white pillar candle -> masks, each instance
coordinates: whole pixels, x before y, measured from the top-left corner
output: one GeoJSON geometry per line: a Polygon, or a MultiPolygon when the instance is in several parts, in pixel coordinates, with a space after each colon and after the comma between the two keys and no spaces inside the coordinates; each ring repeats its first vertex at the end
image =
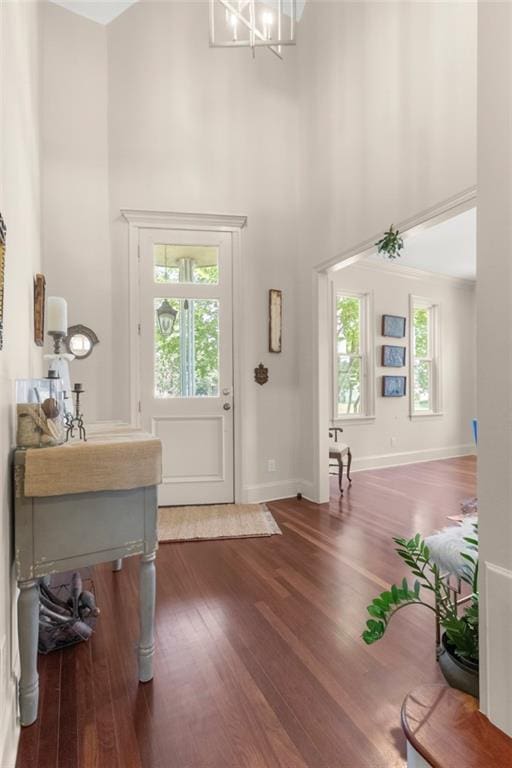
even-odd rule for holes
{"type": "Polygon", "coordinates": [[[67,324],[67,303],[65,299],[61,297],[57,297],[49,296],[47,302],[47,327],[48,333],[55,332],[67,334],[68,325],[67,324]]]}

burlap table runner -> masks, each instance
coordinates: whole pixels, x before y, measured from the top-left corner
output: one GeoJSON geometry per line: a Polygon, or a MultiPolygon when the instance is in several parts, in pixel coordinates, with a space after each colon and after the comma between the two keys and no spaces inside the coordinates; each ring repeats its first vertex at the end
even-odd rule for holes
{"type": "Polygon", "coordinates": [[[91,492],[124,490],[161,484],[162,475],[162,454],[161,441],[150,434],[139,432],[119,432],[93,434],[87,442],[73,442],[51,448],[29,449],[26,452],[24,490],[26,497],[39,497],[91,492]]]}

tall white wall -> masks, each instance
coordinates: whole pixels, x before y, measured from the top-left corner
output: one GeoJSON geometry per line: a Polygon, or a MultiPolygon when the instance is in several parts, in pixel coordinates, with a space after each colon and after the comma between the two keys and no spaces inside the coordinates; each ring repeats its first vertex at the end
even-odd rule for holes
{"type": "Polygon", "coordinates": [[[374,314],[373,325],[376,371],[375,419],[370,422],[345,421],[343,441],[350,442],[356,469],[390,465],[460,455],[473,452],[471,421],[476,415],[476,335],[475,284],[469,281],[462,281],[401,268],[399,264],[381,265],[365,262],[360,265],[350,266],[333,273],[333,290],[371,294],[374,314]],[[397,314],[407,318],[407,329],[410,323],[409,308],[410,295],[425,297],[439,305],[442,415],[410,417],[410,405],[409,396],[401,398],[382,398],[382,375],[407,375],[407,394],[411,388],[409,332],[405,339],[393,339],[381,337],[381,320],[383,314],[397,314]],[[406,346],[406,367],[401,369],[381,368],[382,344],[395,344],[406,346]]]}
{"type": "Polygon", "coordinates": [[[244,283],[242,287],[244,311],[243,331],[246,365],[244,386],[247,394],[243,412],[238,414],[246,437],[243,452],[246,492],[260,498],[290,494],[296,492],[297,407],[296,285],[297,133],[294,50],[282,62],[264,50],[253,60],[248,50],[209,49],[207,3],[153,3],[137,4],[108,27],[109,92],[110,205],[113,234],[112,282],[114,297],[116,368],[114,382],[118,417],[127,412],[128,341],[127,224],[120,220],[120,208],[244,214],[249,222],[243,234],[244,283]],[[284,295],[283,353],[268,354],[268,288],[282,288],[284,295]],[[253,381],[253,370],[262,360],[269,368],[270,381],[263,388],[253,381]],[[275,458],[277,472],[267,472],[268,458],[275,458]]]}
{"type": "Polygon", "coordinates": [[[111,418],[112,409],[112,357],[111,328],[112,324],[110,239],[108,210],[107,101],[107,35],[105,26],[83,18],[50,3],[41,3],[42,54],[41,59],[42,141],[42,188],[43,262],[48,281],[47,295],[64,296],[68,301],[68,321],[70,325],[79,323],[91,327],[101,341],[89,358],[71,363],[71,380],[82,382],[86,393],[82,401],[86,421],[111,418]]]}
{"type": "Polygon", "coordinates": [[[512,735],[512,546],[512,222],[510,214],[512,201],[512,5],[508,3],[482,2],[479,6],[478,137],[478,247],[477,251],[478,364],[479,460],[478,464],[480,555],[480,579],[481,613],[487,620],[481,624],[481,707],[495,724],[512,735]]]}
{"type": "Polygon", "coordinates": [[[390,226],[417,214],[476,184],[476,3],[330,2],[320,0],[306,4],[297,51],[299,72],[300,240],[299,299],[300,303],[302,447],[301,475],[309,492],[316,495],[311,483],[314,479],[314,412],[309,405],[314,401],[314,377],[317,373],[314,266],[378,235],[390,226]]]}
{"type": "Polygon", "coordinates": [[[7,246],[5,279],[4,346],[0,353],[0,648],[0,767],[14,768],[18,728],[16,722],[16,678],[18,659],[14,606],[15,586],[11,544],[12,526],[10,451],[15,442],[14,409],[14,383],[17,378],[27,378],[41,375],[41,353],[33,342],[33,274],[40,270],[39,124],[37,3],[16,1],[0,4],[0,209],[7,226],[7,246]]]}

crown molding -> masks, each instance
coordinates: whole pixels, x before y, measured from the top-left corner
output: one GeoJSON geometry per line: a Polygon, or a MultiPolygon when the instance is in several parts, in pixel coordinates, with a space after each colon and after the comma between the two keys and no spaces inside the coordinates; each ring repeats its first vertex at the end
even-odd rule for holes
{"type": "Polygon", "coordinates": [[[201,213],[186,213],[149,210],[140,210],[124,208],[120,210],[122,217],[131,225],[142,228],[208,229],[231,231],[244,228],[247,223],[247,217],[240,215],[201,213]]]}
{"type": "Polygon", "coordinates": [[[352,265],[353,267],[363,269],[398,275],[405,278],[420,280],[440,280],[464,287],[469,288],[474,288],[476,284],[476,279],[459,277],[431,271],[419,269],[394,262],[384,261],[381,263],[364,259],[352,265]]]}

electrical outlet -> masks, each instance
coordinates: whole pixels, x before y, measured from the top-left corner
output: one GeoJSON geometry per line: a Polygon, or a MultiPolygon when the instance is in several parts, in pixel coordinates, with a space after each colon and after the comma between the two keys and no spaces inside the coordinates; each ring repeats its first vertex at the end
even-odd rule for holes
{"type": "Polygon", "coordinates": [[[396,447],[397,443],[397,439],[396,436],[392,436],[390,440],[390,442],[392,447],[396,447]]]}
{"type": "Polygon", "coordinates": [[[267,468],[268,472],[275,472],[276,470],[276,463],[275,459],[268,459],[267,464],[267,468]]]}

